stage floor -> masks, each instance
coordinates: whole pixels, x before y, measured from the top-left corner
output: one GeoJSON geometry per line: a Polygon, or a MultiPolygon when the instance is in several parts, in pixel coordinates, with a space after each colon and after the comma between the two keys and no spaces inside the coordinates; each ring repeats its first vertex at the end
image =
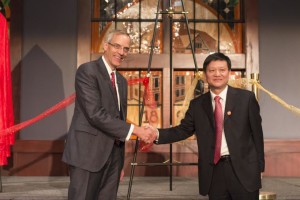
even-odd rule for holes
{"type": "MultiPolygon", "coordinates": [[[[2,193],[0,193],[0,200],[63,200],[67,199],[67,189],[69,182],[69,177],[31,177],[9,176],[4,176],[2,179],[2,193]]],[[[130,200],[149,200],[153,199],[158,200],[204,200],[209,198],[198,195],[198,183],[196,178],[188,177],[173,177],[172,186],[173,190],[170,192],[170,182],[169,177],[134,177],[130,200]]],[[[277,200],[300,200],[300,177],[294,178],[270,177],[263,177],[263,188],[260,192],[271,192],[276,193],[277,200]]],[[[129,181],[129,177],[125,177],[123,181],[121,182],[118,195],[118,200],[123,200],[127,199],[129,181]]]]}

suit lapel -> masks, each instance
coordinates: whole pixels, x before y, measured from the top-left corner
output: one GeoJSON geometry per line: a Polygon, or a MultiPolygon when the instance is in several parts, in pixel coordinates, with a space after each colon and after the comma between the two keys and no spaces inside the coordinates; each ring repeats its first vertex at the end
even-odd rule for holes
{"type": "Polygon", "coordinates": [[[108,85],[109,89],[110,89],[111,95],[115,102],[117,107],[118,107],[118,102],[116,98],[115,92],[112,85],[111,79],[106,68],[104,63],[102,59],[103,58],[99,58],[97,63],[99,64],[99,69],[100,73],[104,80],[103,81],[104,83],[108,85]]]}
{"type": "Polygon", "coordinates": [[[120,102],[122,98],[123,100],[124,94],[124,89],[123,88],[124,84],[122,84],[121,78],[122,78],[120,73],[118,72],[116,73],[117,79],[117,85],[119,93],[120,100],[120,102]]]}
{"type": "MultiPolygon", "coordinates": [[[[123,101],[128,101],[127,100],[126,91],[126,88],[123,88],[128,86],[124,83],[122,75],[118,72],[116,73],[117,77],[117,85],[119,93],[120,107],[120,112],[123,116],[125,119],[125,114],[124,112],[126,108],[123,107],[123,101]]],[[[125,105],[127,105],[126,102],[125,103],[125,105]]]]}
{"type": "Polygon", "coordinates": [[[214,121],[213,111],[211,97],[210,92],[207,92],[204,97],[203,104],[203,109],[206,113],[208,117],[212,127],[213,127],[213,129],[215,128],[214,121]]]}
{"type": "Polygon", "coordinates": [[[236,102],[235,102],[237,98],[236,97],[236,93],[235,89],[229,86],[228,85],[228,89],[227,93],[225,109],[224,116],[224,124],[226,121],[232,113],[235,105],[236,105],[236,102]]]}
{"type": "Polygon", "coordinates": [[[119,94],[120,102],[120,110],[121,118],[124,120],[126,120],[127,110],[126,105],[127,107],[127,83],[123,76],[118,72],[116,73],[117,77],[117,81],[119,94]]]}

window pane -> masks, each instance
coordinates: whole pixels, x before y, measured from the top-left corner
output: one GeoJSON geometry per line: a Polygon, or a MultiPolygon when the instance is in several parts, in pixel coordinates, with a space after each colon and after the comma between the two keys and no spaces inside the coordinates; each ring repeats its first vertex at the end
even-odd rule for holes
{"type": "Polygon", "coordinates": [[[139,17],[139,11],[140,13],[139,6],[139,2],[136,0],[121,0],[123,1],[118,0],[117,2],[118,6],[117,18],[120,19],[138,19],[139,17]]]}
{"type": "Polygon", "coordinates": [[[111,19],[115,18],[115,14],[117,13],[117,18],[138,18],[139,9],[135,13],[133,10],[137,8],[138,9],[138,5],[137,0],[93,0],[92,7],[92,17],[95,18],[107,19],[111,19]],[[127,12],[128,9],[132,9],[132,11],[131,12],[127,12]]]}
{"type": "Polygon", "coordinates": [[[198,19],[218,19],[218,16],[220,19],[227,20],[239,20],[241,16],[240,0],[201,0],[200,3],[196,3],[196,10],[197,10],[196,14],[198,19]]]}
{"type": "Polygon", "coordinates": [[[195,30],[195,49],[196,53],[206,53],[217,52],[218,50],[218,24],[216,23],[196,23],[195,30]]]}
{"type": "Polygon", "coordinates": [[[227,53],[241,53],[243,52],[242,45],[243,41],[242,36],[242,24],[238,23],[234,23],[230,25],[229,23],[221,23],[220,26],[220,52],[227,53]]]}
{"type": "MultiPolygon", "coordinates": [[[[188,30],[186,27],[186,23],[182,22],[175,22],[173,26],[173,52],[180,53],[192,53],[191,46],[191,42],[195,48],[195,53],[209,53],[218,51],[218,23],[189,23],[189,27],[191,39],[190,41],[188,34],[188,30]]],[[[233,43],[231,37],[225,37],[222,41],[229,43],[233,43]]],[[[231,36],[231,35],[226,28],[224,31],[225,34],[220,37],[227,36],[231,36]]],[[[234,49],[231,51],[234,52],[234,49]]]]}
{"type": "Polygon", "coordinates": [[[214,5],[217,5],[216,0],[200,0],[202,1],[197,1],[196,6],[195,4],[197,12],[195,13],[196,19],[217,19],[218,17],[217,6],[214,5]]]}
{"type": "MultiPolygon", "coordinates": [[[[142,32],[141,33],[141,37],[140,52],[143,53],[149,53],[151,49],[151,44],[153,36],[154,26],[155,23],[153,22],[142,22],[141,24],[141,28],[142,32]]],[[[158,23],[156,29],[156,35],[153,49],[154,53],[158,54],[162,52],[162,32],[163,28],[162,27],[162,23],[158,23]]]]}
{"type": "MultiPolygon", "coordinates": [[[[140,23],[136,22],[118,22],[117,25],[117,29],[127,30],[125,31],[130,35],[132,40],[130,53],[149,53],[151,49],[151,40],[152,42],[154,23],[152,22],[144,22],[140,23]],[[139,26],[141,26],[141,34],[139,34],[139,30],[140,30],[139,26]]],[[[161,23],[158,23],[156,31],[156,38],[153,50],[154,50],[154,53],[161,53],[161,48],[162,50],[161,43],[162,38],[161,27],[161,23]]]]}
{"type": "MultiPolygon", "coordinates": [[[[122,70],[117,70],[128,80],[128,99],[127,104],[128,102],[127,120],[138,125],[139,123],[140,111],[142,107],[145,86],[137,81],[146,77],[147,71],[143,70],[144,71],[133,71],[121,69],[122,70]]],[[[161,114],[162,107],[161,103],[162,99],[162,71],[156,71],[151,71],[150,81],[149,84],[151,91],[150,95],[146,98],[150,98],[150,103],[154,103],[155,106],[152,108],[153,104],[149,105],[145,104],[143,116],[142,121],[142,125],[150,123],[157,125],[157,127],[161,127],[162,123],[162,112],[161,114]]]]}
{"type": "Polygon", "coordinates": [[[191,45],[189,44],[195,45],[193,44],[194,40],[194,29],[193,24],[195,23],[189,23],[190,28],[191,40],[191,41],[189,40],[188,31],[187,27],[185,22],[174,22],[173,25],[173,52],[178,53],[191,53],[191,45]]]}
{"type": "MultiPolygon", "coordinates": [[[[184,8],[188,19],[193,19],[194,17],[194,7],[195,1],[189,0],[183,0],[184,8]]],[[[183,12],[183,7],[181,1],[182,0],[173,0],[172,5],[175,11],[178,12],[183,12]]],[[[173,17],[175,19],[185,19],[184,16],[184,14],[174,14],[173,17]]]]}
{"type": "Polygon", "coordinates": [[[186,94],[189,88],[191,88],[191,84],[194,78],[194,71],[190,70],[186,70],[188,71],[174,71],[173,76],[175,81],[173,83],[173,103],[174,101],[173,108],[173,123],[176,123],[173,125],[177,125],[179,122],[180,121],[176,121],[180,119],[180,114],[182,107],[183,102],[185,98],[185,94],[186,94]]]}
{"type": "MultiPolygon", "coordinates": [[[[132,40],[130,51],[130,53],[150,53],[151,42],[153,34],[153,29],[154,23],[150,22],[145,22],[141,23],[137,22],[117,22],[117,29],[123,30],[129,34],[132,40]],[[142,33],[139,34],[140,27],[139,29],[140,24],[142,33]]],[[[92,22],[92,44],[91,42],[92,49],[92,53],[103,53],[103,48],[104,40],[106,36],[111,30],[115,29],[115,22],[92,22]]],[[[161,23],[158,23],[155,42],[154,47],[154,53],[161,53],[162,49],[162,34],[161,23]]]]}
{"type": "MultiPolygon", "coordinates": [[[[195,45],[195,53],[209,53],[218,51],[218,41],[220,36],[220,51],[226,53],[242,53],[242,24],[235,24],[232,30],[227,23],[223,23],[219,25],[218,23],[196,23],[196,26],[194,26],[194,23],[189,23],[189,27],[190,31],[192,44],[195,45]]],[[[174,52],[179,53],[192,53],[191,48],[190,41],[188,35],[188,31],[186,27],[185,23],[174,23],[173,30],[174,34],[173,35],[173,40],[174,52]]]]}
{"type": "MultiPolygon", "coordinates": [[[[233,20],[240,20],[241,14],[241,5],[240,0],[201,0],[197,1],[187,0],[183,0],[185,9],[188,13],[189,23],[189,28],[191,35],[191,41],[195,48],[195,53],[208,53],[220,51],[227,53],[243,53],[243,22],[233,20]]],[[[151,43],[153,34],[155,17],[156,17],[157,1],[147,0],[140,1],[134,0],[124,0],[120,1],[112,0],[93,0],[93,7],[92,38],[92,53],[102,53],[102,47],[103,39],[108,31],[116,28],[126,30],[131,36],[132,40],[131,53],[150,53],[151,43]],[[115,22],[114,13],[117,12],[117,19],[122,21],[115,22]],[[117,7],[114,6],[117,1],[117,7]]],[[[179,53],[191,53],[191,47],[187,29],[183,14],[173,14],[173,47],[172,52],[179,53]]],[[[162,53],[163,46],[162,37],[166,38],[170,33],[163,29],[161,20],[157,26],[157,33],[154,48],[154,53],[162,53]]],[[[170,1],[175,11],[183,11],[181,3],[181,0],[174,0],[170,1]]],[[[159,13],[159,19],[162,20],[162,15],[159,13]]],[[[162,8],[160,5],[159,9],[161,12],[162,8]]],[[[164,20],[169,20],[167,16],[164,20]]]]}
{"type": "MultiPolygon", "coordinates": [[[[103,0],[93,0],[92,7],[92,17],[95,18],[100,18],[105,19],[114,18],[115,16],[115,0],[109,0],[111,1],[103,0]]],[[[121,2],[120,5],[118,2],[117,6],[119,9],[121,5],[122,6],[121,2]]]]}
{"type": "Polygon", "coordinates": [[[228,20],[239,20],[241,15],[240,2],[239,0],[220,0],[220,6],[219,12],[223,19],[228,20]]]}
{"type": "MultiPolygon", "coordinates": [[[[153,22],[156,18],[157,8],[158,1],[154,0],[144,0],[142,1],[141,2],[141,19],[153,19],[153,22]]],[[[160,19],[162,18],[161,14],[158,14],[158,19],[160,19]]],[[[160,7],[158,8],[161,8],[161,4],[160,7]]],[[[162,2],[161,0],[160,2],[162,2]]]]}

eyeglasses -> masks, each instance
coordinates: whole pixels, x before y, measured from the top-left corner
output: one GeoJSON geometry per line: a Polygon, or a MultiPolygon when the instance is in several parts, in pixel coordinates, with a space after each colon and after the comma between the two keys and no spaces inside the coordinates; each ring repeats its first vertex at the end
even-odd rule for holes
{"type": "Polygon", "coordinates": [[[114,44],[109,42],[107,43],[115,48],[115,49],[120,50],[122,49],[124,53],[128,53],[130,50],[130,48],[128,47],[123,47],[119,44],[115,43],[114,44]]]}

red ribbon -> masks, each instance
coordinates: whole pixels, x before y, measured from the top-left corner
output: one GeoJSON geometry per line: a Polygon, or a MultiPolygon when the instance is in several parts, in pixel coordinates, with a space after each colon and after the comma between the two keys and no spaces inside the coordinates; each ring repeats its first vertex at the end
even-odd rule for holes
{"type": "Polygon", "coordinates": [[[0,155],[6,155],[5,160],[4,157],[0,158],[0,165],[5,165],[7,164],[7,160],[6,158],[10,156],[10,152],[9,145],[13,145],[11,137],[12,138],[14,137],[14,133],[48,116],[60,110],[74,102],[75,98],[75,93],[65,99],[49,109],[37,116],[31,119],[21,123],[0,131],[0,155]]]}
{"type": "Polygon", "coordinates": [[[38,121],[60,110],[73,103],[75,99],[75,93],[74,93],[62,101],[45,111],[39,115],[29,120],[23,122],[19,124],[13,126],[2,131],[0,131],[0,134],[1,136],[16,132],[38,121]]]}
{"type": "MultiPolygon", "coordinates": [[[[73,94],[68,97],[47,110],[39,115],[29,120],[23,122],[19,124],[13,126],[13,120],[3,120],[3,122],[10,122],[10,124],[6,124],[6,127],[3,126],[0,130],[0,165],[7,165],[7,159],[10,155],[10,145],[13,145],[14,141],[14,133],[48,116],[68,106],[74,102],[76,96],[74,92],[73,94]]],[[[156,111],[157,106],[154,97],[152,90],[149,87],[149,77],[144,78],[132,79],[128,81],[128,85],[133,85],[142,83],[145,87],[144,96],[144,100],[146,117],[149,119],[151,118],[151,113],[156,111]]],[[[147,151],[151,148],[153,144],[147,144],[141,141],[139,143],[139,151],[147,151]]],[[[156,127],[158,121],[154,122],[149,121],[151,125],[156,127]]],[[[11,84],[6,84],[6,85],[11,87],[11,84]]],[[[12,107],[12,101],[10,101],[11,105],[12,107]]],[[[11,114],[10,117],[14,117],[11,114]]],[[[13,114],[12,110],[10,113],[13,114]]]]}

